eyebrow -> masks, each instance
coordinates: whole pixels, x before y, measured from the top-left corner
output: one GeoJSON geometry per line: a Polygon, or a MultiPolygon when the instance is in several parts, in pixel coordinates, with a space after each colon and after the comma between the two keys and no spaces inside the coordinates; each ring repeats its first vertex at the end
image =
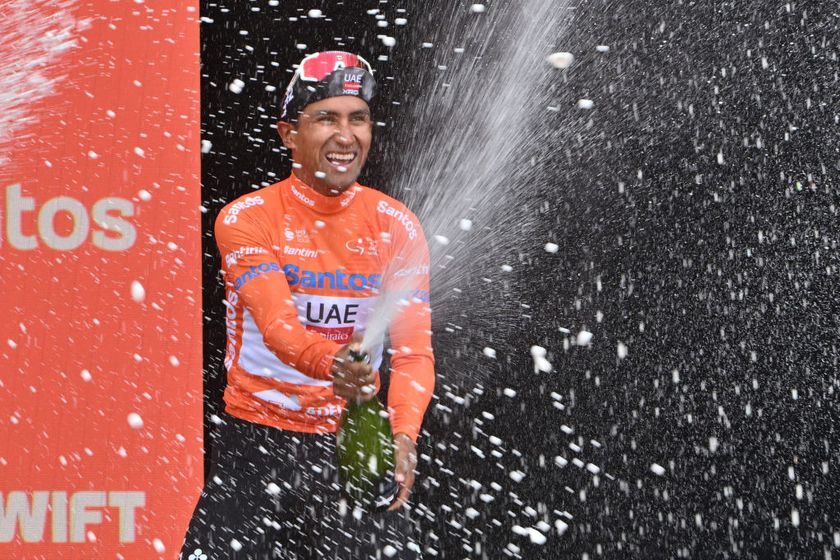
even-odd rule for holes
{"type": "MultiPolygon", "coordinates": [[[[322,110],[318,110],[315,114],[315,116],[335,116],[333,117],[339,116],[339,113],[335,111],[322,110]]],[[[350,116],[361,116],[359,115],[369,116],[370,114],[369,109],[360,109],[350,113],[350,116]]]]}

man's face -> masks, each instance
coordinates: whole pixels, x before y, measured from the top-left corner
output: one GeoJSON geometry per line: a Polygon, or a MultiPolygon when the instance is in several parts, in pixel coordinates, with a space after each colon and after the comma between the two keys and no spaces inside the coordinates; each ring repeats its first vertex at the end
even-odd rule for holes
{"type": "Polygon", "coordinates": [[[308,104],[300,114],[296,126],[282,121],[278,124],[278,129],[285,145],[291,150],[293,159],[296,164],[295,174],[319,193],[332,197],[344,191],[356,181],[366,160],[372,140],[372,122],[369,108],[366,102],[354,96],[337,96],[308,104]]]}

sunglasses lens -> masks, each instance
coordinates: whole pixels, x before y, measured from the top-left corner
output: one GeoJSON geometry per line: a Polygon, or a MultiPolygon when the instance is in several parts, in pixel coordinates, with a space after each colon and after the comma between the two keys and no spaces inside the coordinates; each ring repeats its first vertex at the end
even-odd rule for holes
{"type": "Polygon", "coordinates": [[[315,53],[307,57],[301,62],[299,69],[301,79],[308,81],[321,81],[334,71],[343,68],[352,68],[357,67],[365,70],[371,73],[371,68],[367,61],[356,55],[349,53],[334,51],[315,53]]]}

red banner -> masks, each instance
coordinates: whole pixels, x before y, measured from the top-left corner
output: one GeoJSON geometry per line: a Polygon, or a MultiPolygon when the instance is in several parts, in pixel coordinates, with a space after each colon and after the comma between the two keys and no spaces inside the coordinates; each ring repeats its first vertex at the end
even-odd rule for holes
{"type": "Polygon", "coordinates": [[[201,402],[201,257],[199,157],[199,35],[197,1],[5,0],[0,25],[0,277],[3,318],[0,333],[0,557],[20,559],[176,558],[202,479],[201,402]]]}

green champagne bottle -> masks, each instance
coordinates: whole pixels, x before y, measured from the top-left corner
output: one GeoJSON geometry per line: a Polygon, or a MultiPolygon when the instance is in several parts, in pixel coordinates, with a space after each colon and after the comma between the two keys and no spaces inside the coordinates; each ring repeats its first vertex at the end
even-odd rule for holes
{"type": "MultiPolygon", "coordinates": [[[[345,494],[353,504],[369,511],[380,511],[387,508],[393,501],[397,494],[398,486],[394,479],[394,449],[390,422],[387,413],[377,397],[365,401],[348,401],[342,414],[337,431],[337,453],[340,481],[345,494]]],[[[350,359],[357,361],[366,361],[367,354],[350,351],[350,359]]]]}

